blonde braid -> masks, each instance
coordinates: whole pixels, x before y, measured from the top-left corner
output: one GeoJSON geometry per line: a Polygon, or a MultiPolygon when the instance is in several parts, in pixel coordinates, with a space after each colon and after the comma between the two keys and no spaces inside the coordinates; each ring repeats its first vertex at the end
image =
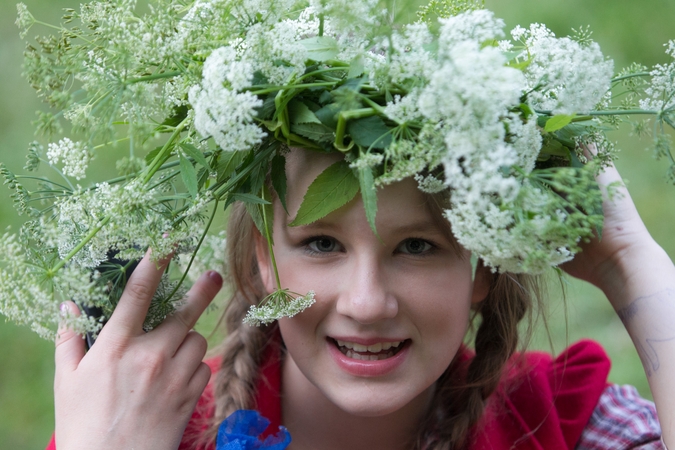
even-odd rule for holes
{"type": "Polygon", "coordinates": [[[236,410],[253,408],[255,389],[263,353],[267,344],[272,341],[273,336],[276,332],[276,324],[266,327],[250,327],[242,322],[250,306],[259,302],[265,295],[258,271],[254,241],[255,226],[242,203],[233,206],[227,230],[228,244],[229,281],[235,290],[224,312],[224,323],[228,335],[217,352],[222,355],[221,365],[214,381],[215,413],[207,432],[208,439],[214,440],[219,424],[229,415],[236,410]]]}
{"type": "Polygon", "coordinates": [[[434,400],[421,428],[415,448],[429,450],[458,450],[465,447],[470,436],[470,430],[480,419],[484,411],[487,399],[496,389],[500,381],[503,368],[518,346],[518,324],[531,309],[533,295],[537,300],[539,289],[536,278],[524,275],[500,274],[495,277],[487,297],[477,308],[482,320],[475,337],[475,355],[467,366],[455,361],[438,380],[434,400]]]}

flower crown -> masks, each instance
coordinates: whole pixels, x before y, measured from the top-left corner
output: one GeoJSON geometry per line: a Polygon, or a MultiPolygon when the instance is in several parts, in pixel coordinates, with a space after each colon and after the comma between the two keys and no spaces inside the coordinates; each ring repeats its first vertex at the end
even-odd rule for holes
{"type": "MultiPolygon", "coordinates": [[[[107,317],[117,303],[110,289],[121,291],[129,265],[151,246],[157,258],[176,250],[181,276],[159,289],[146,325],[151,329],[181,300],[182,284],[198,253],[222,257],[222,240],[207,233],[218,207],[242,201],[271,247],[271,213],[267,177],[284,207],[286,194],[285,153],[291,145],[321,152],[342,152],[345,159],[330,166],[312,183],[291,226],[312,223],[360,195],[374,233],[378,187],[413,176],[422,192],[447,196],[451,207],[445,212],[458,241],[495,271],[539,273],[571,259],[602,225],[601,192],[593,177],[612,160],[614,146],[603,134],[636,114],[651,119],[656,149],[670,160],[669,177],[675,182],[675,165],[665,128],[675,126],[675,61],[650,70],[636,64],[614,76],[613,63],[603,56],[587,29],[560,39],[540,23],[513,29],[508,40],[501,20],[475,0],[435,0],[419,10],[415,22],[401,23],[401,11],[375,0],[198,0],[186,6],[181,0],[156,0],[145,15],[137,14],[135,0],[91,2],[66,13],[57,35],[37,38],[37,46],[27,45],[25,76],[55,112],[40,112],[39,130],[49,136],[62,136],[62,119],[72,123],[72,135],[49,142],[46,152],[40,143],[31,143],[26,170],[33,171],[46,162],[55,177],[40,176],[36,190],[23,186],[28,178],[1,168],[19,211],[30,216],[19,235],[6,234],[0,241],[2,312],[20,322],[29,322],[42,335],[52,335],[48,325],[58,319],[59,298],[72,298],[82,305],[102,307],[107,317]],[[121,148],[126,155],[117,161],[118,177],[78,186],[94,156],[121,148]],[[111,270],[102,270],[112,257],[117,262],[111,270]],[[598,151],[592,158],[586,150],[593,147],[598,151]]],[[[313,303],[313,293],[302,296],[280,289],[251,310],[247,322],[258,324],[297,313],[313,303]]],[[[37,20],[19,3],[17,23],[24,37],[37,20]]],[[[77,324],[83,332],[99,329],[101,322],[84,316],[77,324]]],[[[667,54],[675,59],[675,40],[667,44],[667,54]]]]}

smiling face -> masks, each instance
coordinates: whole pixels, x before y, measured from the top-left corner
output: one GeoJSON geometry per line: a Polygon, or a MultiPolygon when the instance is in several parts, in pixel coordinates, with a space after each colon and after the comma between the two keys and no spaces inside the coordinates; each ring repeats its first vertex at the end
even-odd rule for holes
{"type": "MultiPolygon", "coordinates": [[[[284,384],[305,385],[304,392],[314,392],[347,413],[359,416],[383,416],[416,404],[425,404],[434,383],[449,365],[460,347],[468,325],[471,303],[483,299],[488,289],[481,284],[474,290],[469,255],[455,244],[448,232],[428,206],[426,196],[418,190],[414,181],[408,180],[378,189],[377,237],[369,227],[360,197],[309,226],[287,227],[297,211],[308,186],[320,172],[336,160],[333,156],[295,150],[287,157],[289,217],[277,202],[275,207],[274,250],[282,286],[300,294],[315,290],[316,304],[293,318],[278,321],[288,353],[284,363],[284,384]]],[[[268,291],[274,290],[274,278],[264,242],[258,239],[257,250],[262,279],[268,291]]]]}

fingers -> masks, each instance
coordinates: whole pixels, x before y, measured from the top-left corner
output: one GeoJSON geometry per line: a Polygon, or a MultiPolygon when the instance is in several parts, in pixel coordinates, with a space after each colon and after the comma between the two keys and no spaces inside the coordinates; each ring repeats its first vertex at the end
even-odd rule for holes
{"type": "MultiPolygon", "coordinates": [[[[67,326],[64,320],[58,330],[55,342],[56,347],[55,352],[55,362],[57,375],[64,370],[66,372],[75,370],[86,353],[84,339],[67,326]]],[[[61,304],[61,311],[64,317],[70,316],[77,317],[80,315],[78,307],[71,301],[61,304]]]]}
{"type": "Polygon", "coordinates": [[[187,294],[187,302],[173,314],[166,319],[155,331],[155,335],[160,335],[160,339],[166,339],[165,334],[169,334],[173,336],[180,336],[180,340],[173,339],[176,344],[172,350],[176,352],[183,339],[194,326],[201,315],[222,287],[223,281],[221,275],[214,271],[208,271],[200,277],[187,294]]]}
{"type": "Polygon", "coordinates": [[[179,366],[184,368],[188,372],[192,373],[197,370],[205,355],[208,348],[208,344],[206,339],[202,335],[195,331],[190,331],[185,338],[174,355],[174,359],[177,361],[179,366]]]}
{"type": "Polygon", "coordinates": [[[208,383],[211,377],[212,373],[210,368],[205,362],[201,362],[190,380],[188,384],[188,389],[196,395],[194,397],[198,399],[201,394],[204,390],[208,383]]]}
{"type": "Polygon", "coordinates": [[[131,336],[138,336],[144,333],[142,328],[149,306],[162,275],[168,263],[170,258],[157,262],[150,260],[151,250],[149,250],[140,262],[129,279],[118,304],[105,329],[112,328],[119,331],[124,335],[131,336]]]}

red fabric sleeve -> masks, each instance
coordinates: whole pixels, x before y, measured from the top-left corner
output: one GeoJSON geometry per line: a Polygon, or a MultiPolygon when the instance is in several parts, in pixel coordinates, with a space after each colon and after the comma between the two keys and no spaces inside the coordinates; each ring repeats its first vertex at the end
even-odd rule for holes
{"type": "Polygon", "coordinates": [[[515,357],[504,380],[489,402],[484,417],[475,430],[473,450],[491,449],[572,450],[589,420],[607,384],[606,380],[610,367],[610,361],[601,346],[593,341],[582,341],[573,345],[554,360],[547,353],[533,352],[515,357]]]}

